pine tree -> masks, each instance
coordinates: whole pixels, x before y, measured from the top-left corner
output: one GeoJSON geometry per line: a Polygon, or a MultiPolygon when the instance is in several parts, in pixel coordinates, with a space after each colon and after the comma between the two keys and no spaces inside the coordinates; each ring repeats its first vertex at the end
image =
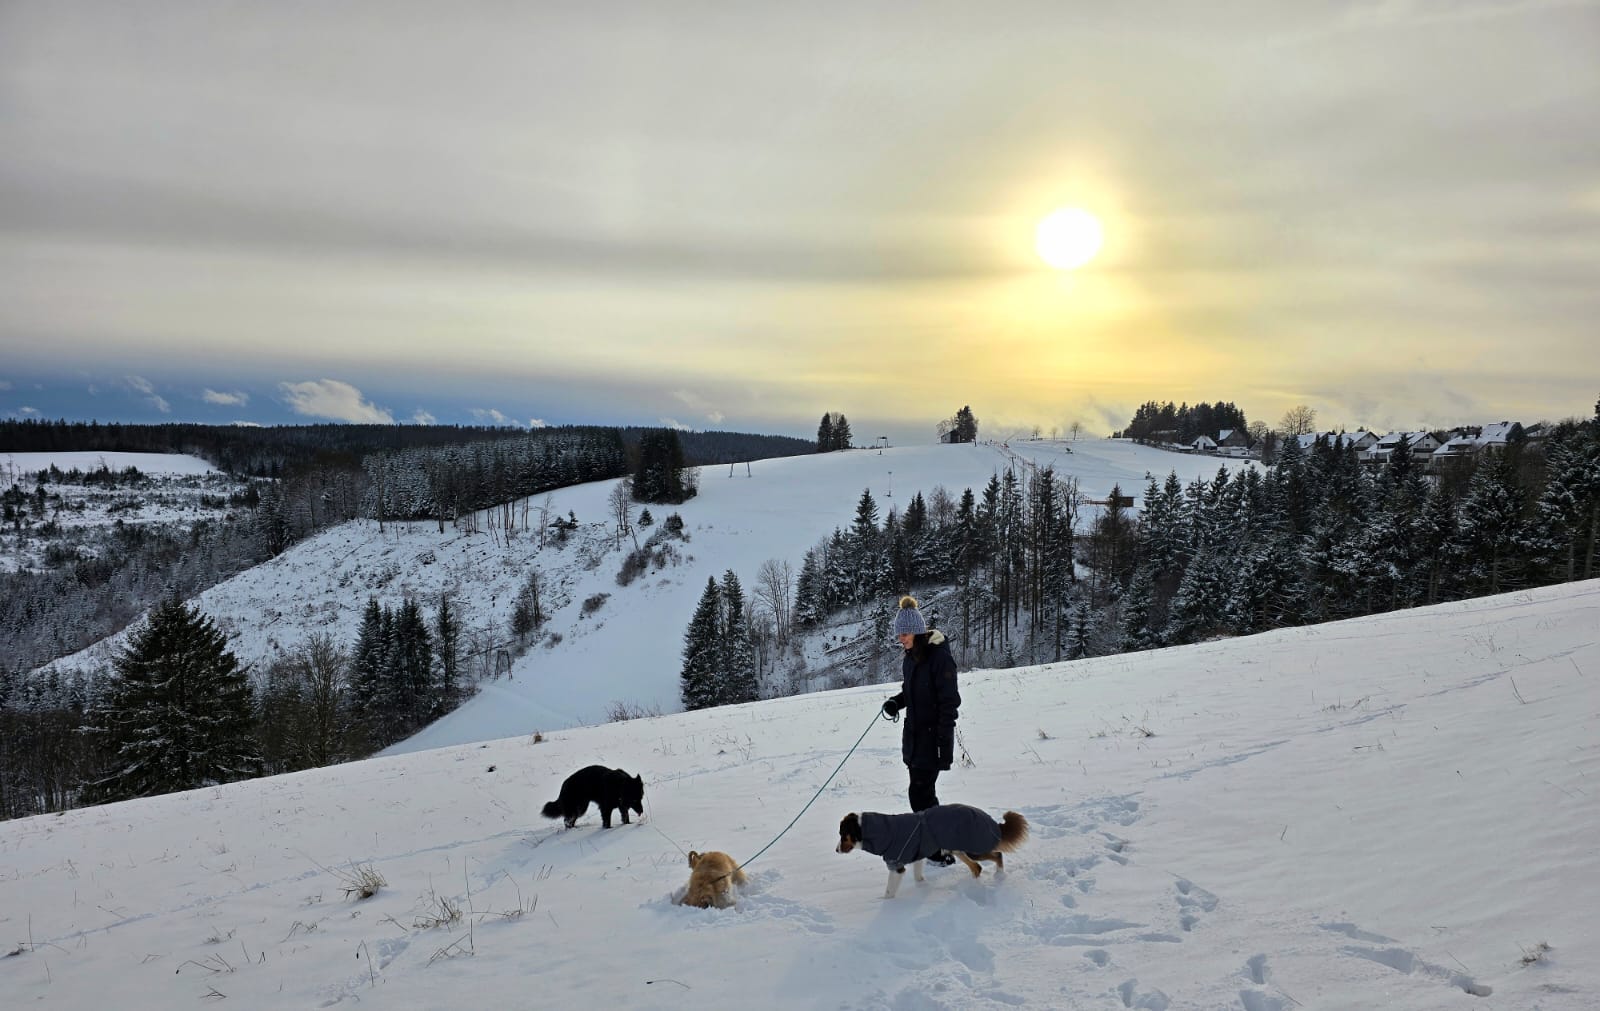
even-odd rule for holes
{"type": "Polygon", "coordinates": [[[1119,648],[1123,652],[1141,651],[1162,646],[1162,637],[1152,624],[1152,576],[1148,567],[1140,567],[1134,575],[1126,592],[1122,597],[1119,648]]]}
{"type": "Polygon", "coordinates": [[[835,450],[832,416],[830,412],[825,412],[820,421],[817,433],[817,452],[821,453],[835,450]]]}
{"type": "Polygon", "coordinates": [[[819,623],[825,611],[823,607],[823,577],[818,560],[816,548],[805,553],[799,575],[796,582],[793,622],[797,628],[809,628],[819,623]]]}
{"type": "Polygon", "coordinates": [[[709,580],[686,631],[680,680],[680,695],[685,710],[701,709],[717,704],[721,631],[722,593],[714,577],[709,580]]]}
{"type": "Polygon", "coordinates": [[[409,735],[424,726],[432,717],[436,699],[434,688],[431,637],[416,599],[407,596],[396,616],[395,627],[396,660],[393,679],[390,684],[390,709],[396,713],[404,734],[409,735]]]}
{"type": "Polygon", "coordinates": [[[1081,600],[1073,611],[1071,624],[1065,646],[1067,659],[1075,660],[1087,657],[1091,651],[1092,616],[1087,600],[1081,600]]]}
{"type": "Polygon", "coordinates": [[[879,576],[882,565],[882,540],[878,525],[876,504],[869,488],[864,490],[858,502],[850,536],[851,567],[853,571],[853,583],[852,602],[860,602],[876,597],[880,591],[879,576]]]}
{"type": "Polygon", "coordinates": [[[744,597],[741,584],[733,570],[729,569],[724,574],[722,586],[722,623],[718,696],[714,704],[721,705],[755,701],[760,697],[755,652],[746,618],[744,597]]]}
{"type": "Polygon", "coordinates": [[[248,679],[211,619],[173,596],[155,607],[116,661],[116,674],[90,717],[96,736],[105,743],[106,773],[88,786],[85,792],[94,799],[111,800],[147,796],[247,778],[259,774],[261,762],[253,732],[252,697],[248,679]]]}
{"type": "Polygon", "coordinates": [[[462,665],[461,626],[450,603],[450,596],[446,594],[441,597],[436,614],[433,639],[436,664],[434,718],[447,714],[457,707],[465,694],[462,665]]]}
{"type": "Polygon", "coordinates": [[[651,429],[643,433],[640,440],[638,466],[633,478],[633,493],[636,500],[651,503],[682,503],[695,494],[694,483],[685,477],[686,464],[681,442],[677,432],[672,429],[651,429]]]}
{"type": "Polygon", "coordinates": [[[1511,571],[1515,544],[1520,534],[1522,502],[1514,471],[1504,457],[1495,457],[1481,463],[1469,483],[1467,493],[1460,504],[1461,532],[1460,545],[1471,566],[1471,574],[1483,592],[1492,594],[1501,592],[1511,571]]]}
{"type": "Polygon", "coordinates": [[[832,432],[832,445],[834,450],[847,450],[852,448],[852,432],[848,421],[842,413],[834,414],[834,420],[832,432]]]}

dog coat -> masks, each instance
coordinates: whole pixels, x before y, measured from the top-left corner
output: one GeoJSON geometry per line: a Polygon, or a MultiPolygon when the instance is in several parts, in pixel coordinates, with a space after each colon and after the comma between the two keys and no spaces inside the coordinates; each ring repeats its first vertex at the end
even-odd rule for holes
{"type": "Polygon", "coordinates": [[[920,859],[925,859],[941,851],[987,854],[995,851],[1001,840],[1001,826],[984,811],[964,804],[944,804],[913,813],[889,814],[866,812],[860,814],[862,834],[861,845],[868,853],[882,857],[891,870],[900,869],[920,859]]]}

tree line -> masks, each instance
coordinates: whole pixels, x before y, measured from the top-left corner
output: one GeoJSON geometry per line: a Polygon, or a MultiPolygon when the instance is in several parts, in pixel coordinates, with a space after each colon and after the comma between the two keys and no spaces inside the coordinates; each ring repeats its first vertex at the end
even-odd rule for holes
{"type": "MultiPolygon", "coordinates": [[[[857,501],[854,520],[806,551],[789,600],[787,577],[747,610],[744,629],[765,669],[767,647],[792,645],[795,632],[868,623],[853,657],[862,673],[885,672],[892,601],[909,590],[924,600],[924,611],[953,638],[964,666],[1001,666],[1120,653],[1431,604],[1600,575],[1600,420],[1557,424],[1544,441],[1519,440],[1444,477],[1426,476],[1403,444],[1378,469],[1361,463],[1348,443],[1286,441],[1274,468],[1245,467],[1188,482],[1149,477],[1138,514],[1132,496],[1115,487],[1082,532],[1076,531],[1078,510],[1089,501],[1050,469],[1026,467],[994,475],[980,494],[933,489],[879,520],[879,505],[867,489],[857,501]]],[[[709,588],[688,643],[711,635],[709,588]]]]}
{"type": "Polygon", "coordinates": [[[1248,430],[1248,423],[1243,410],[1231,402],[1220,401],[1214,404],[1203,402],[1191,406],[1186,403],[1175,406],[1171,401],[1160,403],[1152,400],[1139,405],[1130,421],[1120,434],[1124,438],[1145,442],[1163,441],[1187,444],[1202,435],[1216,439],[1220,431],[1229,429],[1248,430]]]}
{"type": "Polygon", "coordinates": [[[173,596],[155,605],[108,670],[89,676],[25,678],[0,672],[0,817],[16,817],[317,767],[358,758],[406,738],[457,706],[475,690],[460,622],[448,597],[442,598],[430,621],[413,598],[393,608],[369,601],[353,648],[346,648],[325,632],[313,635],[255,679],[227,647],[226,638],[205,613],[173,596]]]}

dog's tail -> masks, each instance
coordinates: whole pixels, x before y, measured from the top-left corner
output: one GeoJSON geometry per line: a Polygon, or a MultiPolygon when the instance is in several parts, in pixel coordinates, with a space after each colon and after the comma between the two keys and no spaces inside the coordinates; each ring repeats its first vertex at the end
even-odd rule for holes
{"type": "Polygon", "coordinates": [[[1029,835],[1029,825],[1024,816],[1014,811],[1007,811],[1004,816],[1001,823],[1001,839],[996,848],[1003,853],[1009,853],[1020,847],[1027,839],[1029,835]]]}
{"type": "Polygon", "coordinates": [[[563,813],[559,801],[552,801],[545,804],[542,809],[542,813],[544,817],[553,819],[562,817],[563,813]]]}

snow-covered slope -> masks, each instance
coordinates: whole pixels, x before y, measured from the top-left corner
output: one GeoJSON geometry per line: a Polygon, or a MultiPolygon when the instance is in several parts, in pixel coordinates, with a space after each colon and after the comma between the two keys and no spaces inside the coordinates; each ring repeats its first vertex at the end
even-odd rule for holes
{"type": "MultiPolygon", "coordinates": [[[[690,541],[679,546],[682,563],[621,588],[615,578],[630,540],[618,547],[606,503],[614,482],[598,482],[553,493],[551,518],[575,513],[581,528],[566,546],[538,548],[537,535],[520,529],[510,538],[449,528],[441,535],[433,523],[390,524],[381,533],[374,522],[349,523],[324,532],[269,562],[202,593],[195,602],[228,633],[239,658],[260,665],[322,630],[352,645],[369,596],[391,606],[413,594],[431,611],[442,592],[452,592],[468,625],[503,640],[516,593],[534,566],[543,576],[556,646],[538,646],[512,666],[509,678],[484,683],[481,695],[398,748],[414,750],[600,721],[613,701],[662,712],[677,710],[682,637],[706,580],[733,569],[748,588],[766,559],[788,561],[797,573],[805,551],[838,526],[849,526],[863,489],[871,489],[882,515],[941,485],[956,497],[967,486],[979,494],[992,475],[1014,464],[1053,465],[1060,476],[1075,477],[1087,497],[1102,500],[1116,483],[1129,495],[1141,493],[1147,472],[1162,476],[1174,469],[1183,480],[1251,464],[1175,454],[1112,439],[862,450],[701,468],[699,495],[680,506],[651,508],[657,522],[674,510],[683,517],[690,541]],[[599,592],[610,596],[597,610],[585,616],[582,603],[599,592]]],[[[121,634],[56,663],[63,669],[108,665],[125,638],[121,634]]],[[[542,496],[528,510],[535,524],[542,496]]],[[[1095,509],[1086,506],[1080,520],[1087,523],[1095,509]]]]}
{"type": "Polygon", "coordinates": [[[1034,832],[1000,881],[945,867],[883,901],[884,865],[870,855],[833,853],[838,819],[848,811],[905,809],[897,728],[875,719],[883,688],[860,688],[437,750],[0,825],[1,1006],[134,1011],[215,1004],[249,1008],[898,1008],[1586,1009],[1600,1006],[1600,921],[1594,911],[1600,861],[1600,580],[1180,649],[962,676],[962,764],[940,779],[941,798],[1026,814],[1034,832]],[[643,775],[648,816],[639,824],[603,830],[592,812],[567,832],[537,813],[569,772],[597,761],[643,775]],[[703,911],[671,905],[688,876],[683,851],[721,849],[746,862],[768,843],[735,910],[703,911]],[[388,882],[372,899],[347,899],[342,885],[352,866],[370,866],[388,882]],[[779,838],[842,761],[822,796],[779,838]]]}

